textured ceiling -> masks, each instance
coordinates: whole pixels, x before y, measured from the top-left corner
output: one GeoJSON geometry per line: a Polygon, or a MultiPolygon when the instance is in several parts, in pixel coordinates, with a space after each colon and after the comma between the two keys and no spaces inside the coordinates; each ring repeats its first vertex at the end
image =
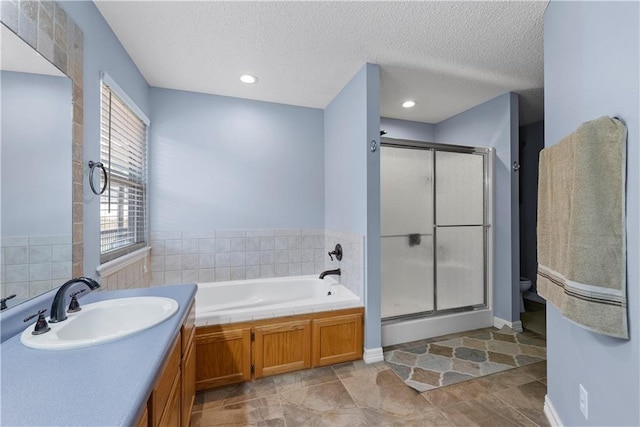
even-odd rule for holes
{"type": "Polygon", "coordinates": [[[436,123],[508,91],[521,93],[521,125],[542,119],[543,69],[542,17],[547,1],[469,2],[450,1],[324,2],[302,1],[294,2],[140,1],[96,1],[96,5],[150,85],[154,86],[319,108],[325,108],[366,61],[381,65],[381,116],[386,117],[436,123]],[[257,85],[245,85],[239,81],[239,75],[250,72],[260,78],[257,85]],[[405,99],[413,99],[418,103],[412,110],[399,106],[405,99]]]}

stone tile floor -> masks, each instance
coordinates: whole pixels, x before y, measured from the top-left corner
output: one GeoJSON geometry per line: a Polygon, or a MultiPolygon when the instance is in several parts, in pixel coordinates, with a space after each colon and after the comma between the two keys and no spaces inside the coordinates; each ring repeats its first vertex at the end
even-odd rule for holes
{"type": "MultiPolygon", "coordinates": [[[[360,361],[258,379],[251,382],[217,388],[197,394],[191,425],[198,426],[365,426],[549,426],[542,409],[546,392],[546,361],[419,393],[408,387],[393,373],[385,362],[368,365],[360,361]]],[[[438,340],[464,336],[468,333],[436,338],[438,340]]]]}

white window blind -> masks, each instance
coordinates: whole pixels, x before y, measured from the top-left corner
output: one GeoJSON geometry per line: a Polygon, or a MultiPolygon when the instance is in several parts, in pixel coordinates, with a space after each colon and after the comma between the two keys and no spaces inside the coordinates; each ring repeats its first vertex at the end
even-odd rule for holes
{"type": "Polygon", "coordinates": [[[146,245],[147,214],[146,210],[147,174],[147,125],[103,81],[102,86],[101,127],[101,161],[107,169],[108,185],[100,200],[101,263],[103,263],[140,248],[146,245]]]}

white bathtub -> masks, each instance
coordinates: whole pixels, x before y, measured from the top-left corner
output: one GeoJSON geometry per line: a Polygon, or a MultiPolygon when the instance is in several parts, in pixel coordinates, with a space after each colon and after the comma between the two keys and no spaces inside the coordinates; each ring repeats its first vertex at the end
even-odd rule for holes
{"type": "Polygon", "coordinates": [[[330,275],[321,280],[315,275],[310,276],[301,276],[233,281],[198,284],[198,290],[196,296],[196,326],[200,326],[231,323],[300,314],[349,308],[363,306],[359,297],[340,284],[330,275]]]}

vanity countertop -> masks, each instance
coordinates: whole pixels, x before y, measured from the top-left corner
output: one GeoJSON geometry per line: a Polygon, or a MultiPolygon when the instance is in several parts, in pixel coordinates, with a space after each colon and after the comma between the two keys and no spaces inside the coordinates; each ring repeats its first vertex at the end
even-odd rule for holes
{"type": "Polygon", "coordinates": [[[179,285],[104,292],[92,292],[80,300],[81,305],[107,299],[138,296],[161,296],[175,299],[180,304],[177,313],[165,321],[149,329],[119,340],[90,347],[70,350],[35,350],[20,344],[20,333],[0,344],[1,369],[0,424],[39,426],[50,425],[117,426],[135,424],[149,396],[157,376],[187,314],[187,310],[195,295],[197,285],[179,285]]]}

